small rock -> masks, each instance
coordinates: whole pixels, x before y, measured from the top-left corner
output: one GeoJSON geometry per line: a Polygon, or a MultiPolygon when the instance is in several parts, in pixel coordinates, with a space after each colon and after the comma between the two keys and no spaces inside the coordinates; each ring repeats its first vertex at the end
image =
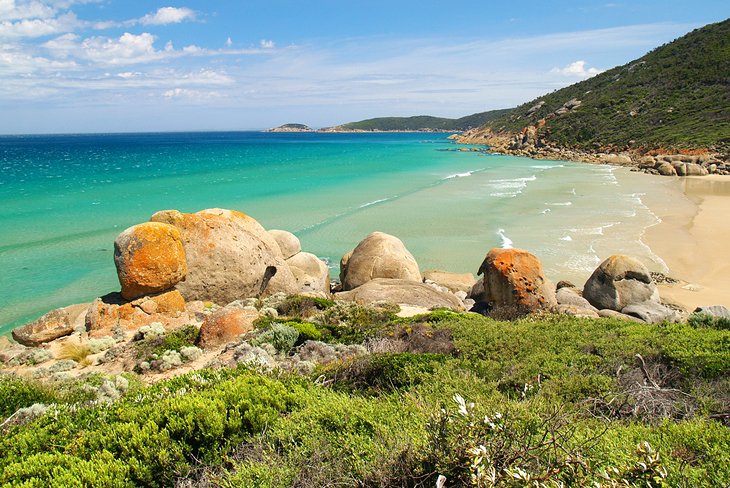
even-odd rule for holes
{"type": "Polygon", "coordinates": [[[608,309],[601,309],[598,313],[600,317],[605,318],[612,318],[624,320],[628,320],[641,323],[646,323],[642,319],[629,315],[623,314],[623,313],[608,309]]]}
{"type": "Polygon", "coordinates": [[[476,282],[476,280],[472,273],[462,273],[462,274],[436,270],[431,270],[423,272],[423,279],[432,281],[441,286],[445,287],[453,293],[462,292],[469,293],[476,282]]]}
{"type": "Polygon", "coordinates": [[[576,292],[574,288],[563,287],[559,289],[556,294],[557,303],[560,305],[568,305],[590,310],[594,312],[599,311],[594,307],[584,298],[576,292]]]}
{"type": "Polygon", "coordinates": [[[637,317],[648,323],[654,324],[665,321],[674,322],[678,322],[678,316],[677,312],[662,304],[654,301],[645,301],[645,302],[628,305],[621,312],[624,314],[637,317]]]}
{"type": "Polygon", "coordinates": [[[73,333],[76,325],[81,319],[79,317],[84,315],[89,304],[79,304],[52,310],[33,322],[13,330],[12,337],[20,344],[33,347],[73,333]]]}
{"type": "Polygon", "coordinates": [[[568,304],[559,304],[555,307],[555,311],[558,313],[576,317],[581,318],[598,318],[600,317],[597,311],[593,308],[584,308],[579,306],[568,304]]]}
{"type": "Polygon", "coordinates": [[[243,334],[254,329],[254,321],[262,315],[258,312],[244,309],[234,306],[229,305],[220,309],[206,318],[201,327],[196,343],[200,347],[206,349],[222,345],[237,339],[243,334]]]}
{"type": "Polygon", "coordinates": [[[730,310],[722,305],[715,305],[711,306],[700,307],[696,308],[693,313],[698,314],[702,314],[717,318],[725,318],[730,319],[730,310]]]}

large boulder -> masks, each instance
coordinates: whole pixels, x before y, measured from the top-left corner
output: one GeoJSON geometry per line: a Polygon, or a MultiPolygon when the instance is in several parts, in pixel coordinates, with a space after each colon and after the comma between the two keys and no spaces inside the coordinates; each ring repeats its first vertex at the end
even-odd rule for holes
{"type": "Polygon", "coordinates": [[[526,251],[518,249],[507,249],[495,248],[490,250],[478,271],[478,275],[484,275],[481,281],[481,285],[477,283],[472,290],[471,297],[478,302],[485,302],[496,308],[508,306],[515,306],[530,310],[549,308],[556,305],[555,293],[552,284],[546,280],[541,263],[537,257],[526,251]]]}
{"type": "Polygon", "coordinates": [[[240,335],[254,330],[254,321],[260,317],[260,312],[231,304],[216,311],[206,318],[200,329],[196,344],[203,348],[210,348],[219,346],[238,339],[240,335]]]}
{"type": "Polygon", "coordinates": [[[187,259],[188,273],[185,281],[179,283],[176,287],[187,300],[208,300],[218,303],[228,303],[242,298],[266,296],[279,292],[290,294],[298,291],[297,282],[284,260],[279,244],[256,220],[240,212],[222,209],[209,209],[186,215],[175,210],[169,210],[158,212],[152,216],[151,221],[167,223],[174,226],[180,231],[187,259]]]}
{"type": "Polygon", "coordinates": [[[423,277],[424,281],[431,281],[450,290],[453,294],[460,291],[469,293],[476,281],[472,273],[462,273],[462,274],[436,270],[431,270],[423,272],[423,277]]]}
{"type": "Polygon", "coordinates": [[[627,306],[648,301],[659,302],[659,295],[657,287],[648,270],[642,263],[635,259],[624,255],[614,255],[602,262],[589,278],[584,287],[583,296],[594,306],[599,309],[608,309],[621,312],[627,306]]]}
{"type": "Polygon", "coordinates": [[[662,162],[655,166],[660,175],[665,176],[677,176],[677,170],[673,167],[671,163],[667,162],[662,162]]]}
{"type": "Polygon", "coordinates": [[[693,312],[693,314],[701,314],[716,318],[730,319],[730,310],[724,306],[720,305],[709,306],[697,307],[693,312]]]}
{"type": "Polygon", "coordinates": [[[283,230],[273,229],[268,231],[268,232],[278,244],[284,259],[288,259],[302,251],[300,240],[295,235],[290,232],[283,230]]]}
{"type": "Polygon", "coordinates": [[[459,311],[464,311],[464,305],[456,296],[450,293],[440,291],[429,285],[411,280],[377,278],[367,282],[351,291],[340,292],[335,294],[335,299],[353,301],[360,304],[371,304],[377,302],[386,302],[413,307],[422,307],[427,309],[438,308],[447,308],[459,311]]]}
{"type": "Polygon", "coordinates": [[[344,273],[342,277],[343,290],[351,290],[358,287],[371,280],[378,278],[396,279],[421,282],[421,275],[416,260],[407,249],[401,240],[394,236],[379,232],[373,232],[360,242],[347,259],[343,255],[344,273]]]}
{"type": "Polygon", "coordinates": [[[313,254],[304,252],[300,252],[285,260],[299,285],[299,292],[303,293],[324,294],[329,294],[330,290],[330,282],[329,269],[326,263],[313,254]]]}
{"type": "Polygon", "coordinates": [[[179,230],[174,226],[157,222],[148,222],[129,227],[116,238],[114,245],[114,259],[121,288],[121,294],[125,299],[130,300],[149,294],[161,292],[172,288],[186,276],[187,270],[185,253],[179,230]]]}
{"type": "Polygon", "coordinates": [[[72,305],[50,311],[35,321],[17,328],[12,331],[12,337],[20,344],[31,347],[35,347],[73,333],[76,327],[80,327],[84,325],[84,317],[89,303],[72,305]]]}

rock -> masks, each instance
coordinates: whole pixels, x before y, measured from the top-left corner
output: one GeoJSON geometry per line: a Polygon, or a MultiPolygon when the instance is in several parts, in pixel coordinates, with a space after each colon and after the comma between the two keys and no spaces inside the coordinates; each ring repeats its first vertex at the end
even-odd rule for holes
{"type": "Polygon", "coordinates": [[[608,309],[619,311],[630,305],[650,301],[659,302],[659,294],[656,285],[653,281],[648,270],[642,263],[635,259],[624,255],[615,255],[606,259],[593,273],[584,286],[583,295],[592,305],[599,309],[608,309]]]}
{"type": "Polygon", "coordinates": [[[170,289],[185,278],[187,271],[186,258],[180,234],[177,228],[163,223],[153,222],[147,222],[130,227],[122,232],[116,239],[114,245],[114,259],[121,288],[121,294],[125,299],[130,300],[149,294],[161,292],[170,289]]]}
{"type": "Polygon", "coordinates": [[[303,293],[328,294],[330,290],[329,268],[327,267],[326,263],[313,254],[304,252],[300,252],[287,259],[286,261],[298,284],[299,292],[303,293]]]}
{"type": "Polygon", "coordinates": [[[347,269],[349,261],[352,255],[354,250],[351,250],[342,256],[340,263],[340,271],[339,275],[340,281],[341,285],[347,272],[347,269]]]}
{"type": "Polygon", "coordinates": [[[0,336],[0,351],[4,351],[12,348],[15,345],[6,337],[8,336],[0,336]]]}
{"type": "Polygon", "coordinates": [[[710,173],[708,171],[705,167],[695,163],[686,163],[685,168],[685,172],[687,176],[704,176],[710,173]]]}
{"type": "Polygon", "coordinates": [[[537,257],[526,251],[518,249],[505,249],[495,248],[490,250],[478,271],[478,275],[484,274],[483,281],[484,292],[475,297],[475,289],[478,290],[477,284],[473,289],[471,297],[478,302],[485,302],[496,308],[507,306],[519,306],[531,310],[551,307],[556,305],[555,293],[552,285],[545,279],[542,266],[537,257]]]}
{"type": "Polygon", "coordinates": [[[576,289],[576,287],[572,282],[564,280],[560,280],[556,285],[556,290],[558,290],[562,288],[569,288],[576,289]]]}
{"type": "Polygon", "coordinates": [[[556,295],[557,303],[560,305],[564,305],[573,306],[597,312],[598,310],[590,304],[587,300],[577,293],[577,291],[573,288],[563,287],[558,289],[556,295]]]}
{"type": "Polygon", "coordinates": [[[639,161],[641,165],[642,164],[652,165],[657,162],[656,161],[656,160],[653,156],[649,155],[644,155],[646,156],[641,157],[639,161]]]}
{"type": "Polygon", "coordinates": [[[600,317],[597,311],[593,307],[589,308],[586,308],[574,305],[564,304],[558,304],[554,310],[558,313],[581,318],[598,318],[600,317]]]}
{"type": "Polygon", "coordinates": [[[600,154],[599,157],[600,162],[607,164],[620,165],[628,165],[632,164],[632,160],[628,155],[622,154],[600,154]]]}
{"type": "Polygon", "coordinates": [[[623,308],[621,312],[626,315],[633,316],[641,319],[645,322],[653,324],[665,321],[674,322],[678,322],[678,316],[677,312],[655,301],[648,300],[644,302],[631,304],[623,308]]]}
{"type": "Polygon", "coordinates": [[[465,273],[461,274],[435,270],[431,270],[423,272],[423,279],[432,281],[435,283],[448,289],[453,293],[462,292],[469,293],[476,282],[476,281],[472,273],[465,273]]]}
{"type": "Polygon", "coordinates": [[[238,339],[240,335],[254,330],[254,321],[260,317],[260,313],[254,310],[246,309],[233,305],[229,305],[218,310],[205,319],[200,329],[196,344],[204,349],[219,346],[238,339]]]}
{"type": "Polygon", "coordinates": [[[126,300],[118,293],[111,293],[97,299],[89,305],[85,318],[86,329],[91,337],[99,337],[114,335],[117,331],[135,331],[141,327],[156,322],[161,322],[166,329],[177,327],[195,322],[195,313],[187,311],[185,301],[179,291],[175,290],[156,295],[148,296],[130,302],[126,300]],[[149,304],[150,300],[155,304],[149,304]],[[152,313],[147,312],[154,309],[152,313]]]}
{"type": "Polygon", "coordinates": [[[405,280],[421,282],[421,276],[416,260],[406,248],[402,241],[396,237],[380,232],[373,232],[357,245],[348,260],[343,255],[344,267],[344,275],[342,279],[343,289],[347,291],[356,288],[373,279],[382,278],[405,280]]]}
{"type": "Polygon", "coordinates": [[[721,305],[712,305],[714,306],[698,307],[694,310],[693,314],[702,314],[717,318],[725,318],[730,319],[730,310],[725,307],[721,305]]]}
{"type": "Polygon", "coordinates": [[[278,244],[284,259],[288,259],[300,252],[302,249],[299,239],[293,234],[287,231],[275,229],[273,230],[269,230],[268,232],[278,244]]]}
{"type": "Polygon", "coordinates": [[[598,311],[599,316],[602,318],[612,318],[632,321],[640,323],[646,323],[642,319],[629,315],[624,314],[620,312],[608,309],[603,309],[598,311]]]}
{"type": "Polygon", "coordinates": [[[677,176],[677,170],[673,167],[671,163],[667,162],[661,162],[656,168],[660,175],[665,176],[677,176]]]}
{"type": "Polygon", "coordinates": [[[35,347],[39,345],[73,333],[76,326],[83,321],[83,317],[89,304],[77,304],[50,311],[35,321],[17,328],[12,331],[12,336],[14,340],[23,345],[31,347],[35,347]]]}
{"type": "Polygon", "coordinates": [[[375,278],[352,290],[335,294],[335,299],[352,301],[362,304],[371,304],[375,302],[387,302],[410,307],[424,307],[428,309],[437,308],[447,308],[459,311],[465,310],[463,303],[455,296],[450,293],[441,292],[426,284],[411,280],[379,278],[375,278]]]}
{"type": "Polygon", "coordinates": [[[190,214],[184,214],[174,210],[161,211],[152,216],[151,221],[167,223],[179,229],[187,258],[188,272],[186,280],[175,286],[187,300],[208,300],[218,303],[229,303],[237,299],[270,295],[278,292],[295,293],[298,288],[296,280],[284,260],[279,244],[256,220],[240,212],[221,209],[209,209],[190,214]]]}

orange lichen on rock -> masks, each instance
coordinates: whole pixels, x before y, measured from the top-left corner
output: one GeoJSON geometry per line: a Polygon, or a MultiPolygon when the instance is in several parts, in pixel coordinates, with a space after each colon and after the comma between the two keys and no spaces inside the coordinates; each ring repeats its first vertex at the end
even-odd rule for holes
{"type": "Polygon", "coordinates": [[[480,299],[495,307],[506,306],[521,306],[532,310],[549,307],[555,305],[555,297],[550,284],[546,281],[541,263],[537,257],[526,251],[518,249],[502,249],[496,248],[489,251],[477,274],[484,274],[484,292],[480,299]]]}
{"type": "Polygon", "coordinates": [[[128,300],[134,299],[148,294],[161,292],[169,289],[185,278],[187,271],[186,257],[179,230],[171,225],[155,222],[148,222],[130,227],[120,234],[115,241],[115,250],[114,259],[123,297],[128,300]]]}
{"type": "Polygon", "coordinates": [[[88,308],[85,319],[86,328],[90,336],[97,337],[114,334],[115,330],[128,331],[134,331],[145,325],[155,322],[161,323],[166,329],[170,329],[191,323],[195,319],[194,315],[186,310],[186,303],[180,292],[174,290],[164,293],[145,297],[132,301],[126,301],[120,294],[114,293],[96,299],[88,308]]]}
{"type": "Polygon", "coordinates": [[[254,321],[261,315],[257,311],[240,308],[233,306],[227,306],[215,312],[206,318],[200,329],[197,344],[203,348],[208,348],[218,346],[237,339],[241,335],[254,329],[254,321]]]}

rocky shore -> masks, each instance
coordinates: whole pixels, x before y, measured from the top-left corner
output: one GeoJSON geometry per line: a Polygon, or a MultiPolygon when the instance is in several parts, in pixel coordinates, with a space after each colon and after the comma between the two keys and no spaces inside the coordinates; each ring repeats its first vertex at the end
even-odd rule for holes
{"type": "Polygon", "coordinates": [[[560,147],[547,141],[541,130],[543,123],[526,127],[519,134],[503,133],[496,133],[488,129],[475,129],[451,136],[458,144],[481,145],[488,146],[487,152],[495,154],[505,154],[539,159],[560,160],[629,167],[636,171],[665,176],[702,176],[710,174],[730,175],[730,158],[726,155],[710,151],[688,151],[680,152],[665,150],[644,151],[627,149],[619,151],[605,151],[597,150],[592,152],[571,148],[560,147]]]}
{"type": "MultiPolygon", "coordinates": [[[[384,312],[410,317],[437,309],[484,314],[505,320],[533,313],[553,313],[597,319],[608,318],[652,323],[685,321],[688,311],[661,301],[656,282],[668,279],[651,273],[635,258],[618,255],[607,258],[581,288],[563,280],[555,285],[545,278],[540,260],[526,250],[491,248],[477,271],[477,276],[435,270],[421,271],[415,258],[397,237],[379,232],[371,233],[341,259],[339,281],[331,282],[327,265],[315,255],[302,251],[298,238],[285,230],[265,230],[256,220],[240,212],[222,209],[207,209],[189,215],[172,209],[155,213],[150,220],[124,230],[115,241],[114,259],[121,290],[98,298],[90,303],[70,305],[50,312],[39,319],[12,331],[13,342],[4,337],[0,343],[1,370],[39,378],[76,376],[96,371],[107,373],[138,372],[151,381],[208,366],[230,366],[242,361],[273,361],[276,352],[258,346],[262,334],[304,337],[296,354],[278,359],[292,369],[311,366],[318,358],[356,355],[363,351],[351,345],[341,350],[317,341],[316,334],[287,325],[293,309],[306,304],[308,320],[330,322],[355,316],[375,317],[384,312]],[[170,337],[187,340],[183,346],[167,350],[159,349],[170,337]]],[[[726,308],[707,308],[707,313],[730,315],[726,308]]]]}

